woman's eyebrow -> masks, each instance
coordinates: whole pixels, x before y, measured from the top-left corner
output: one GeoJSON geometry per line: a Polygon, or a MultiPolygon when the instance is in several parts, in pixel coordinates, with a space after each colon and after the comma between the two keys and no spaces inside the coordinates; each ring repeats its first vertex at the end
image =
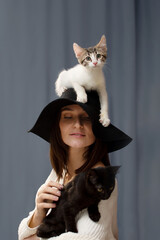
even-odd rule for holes
{"type": "Polygon", "coordinates": [[[65,107],[61,109],[61,113],[63,111],[74,111],[72,109],[68,107],[65,107]]]}

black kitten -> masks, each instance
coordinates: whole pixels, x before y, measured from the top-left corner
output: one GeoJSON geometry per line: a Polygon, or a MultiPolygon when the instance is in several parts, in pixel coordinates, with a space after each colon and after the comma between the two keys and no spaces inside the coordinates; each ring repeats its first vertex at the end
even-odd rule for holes
{"type": "Polygon", "coordinates": [[[98,222],[100,218],[100,214],[98,208],[98,203],[102,200],[108,199],[114,189],[115,185],[115,176],[119,168],[118,166],[108,166],[106,167],[100,167],[89,170],[76,175],[74,179],[65,186],[61,193],[61,197],[60,197],[56,208],[52,209],[50,213],[44,219],[42,223],[39,227],[37,231],[37,236],[43,238],[49,238],[55,236],[57,236],[66,231],[77,232],[75,217],[82,209],[88,208],[88,212],[89,216],[93,221],[98,222]]]}

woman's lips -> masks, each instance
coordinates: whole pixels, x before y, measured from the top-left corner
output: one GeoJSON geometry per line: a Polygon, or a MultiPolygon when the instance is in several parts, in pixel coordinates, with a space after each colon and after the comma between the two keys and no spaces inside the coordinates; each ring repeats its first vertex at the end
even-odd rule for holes
{"type": "Polygon", "coordinates": [[[82,133],[72,133],[69,135],[77,137],[84,137],[86,135],[82,133]]]}

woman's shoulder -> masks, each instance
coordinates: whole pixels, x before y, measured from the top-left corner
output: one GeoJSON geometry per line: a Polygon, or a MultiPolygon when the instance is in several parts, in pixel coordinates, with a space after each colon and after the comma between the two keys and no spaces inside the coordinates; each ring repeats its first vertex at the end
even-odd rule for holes
{"type": "Polygon", "coordinates": [[[56,172],[52,169],[48,177],[45,182],[46,183],[48,183],[50,181],[56,181],[57,180],[57,176],[56,172]]]}
{"type": "Polygon", "coordinates": [[[100,167],[105,167],[105,165],[101,162],[97,162],[93,167],[93,168],[100,167]]]}
{"type": "Polygon", "coordinates": [[[63,184],[64,181],[65,171],[64,169],[63,174],[62,179],[61,177],[58,181],[58,177],[54,169],[52,169],[48,177],[45,182],[46,183],[50,182],[48,181],[60,182],[58,183],[63,184]]]}

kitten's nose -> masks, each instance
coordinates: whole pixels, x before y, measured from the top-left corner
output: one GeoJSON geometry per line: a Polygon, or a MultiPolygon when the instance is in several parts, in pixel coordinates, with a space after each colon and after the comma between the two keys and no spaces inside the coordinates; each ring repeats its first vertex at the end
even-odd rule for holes
{"type": "Polygon", "coordinates": [[[96,67],[97,63],[97,62],[93,62],[93,63],[96,67]]]}

